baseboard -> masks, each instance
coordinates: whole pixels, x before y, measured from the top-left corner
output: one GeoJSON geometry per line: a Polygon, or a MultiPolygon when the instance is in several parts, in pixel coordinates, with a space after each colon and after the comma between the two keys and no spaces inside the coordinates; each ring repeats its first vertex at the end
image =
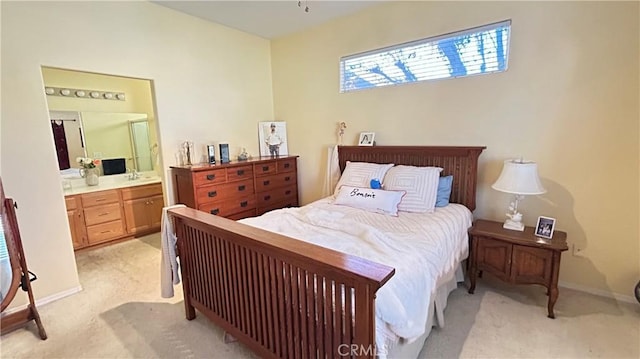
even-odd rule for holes
{"type": "MultiPolygon", "coordinates": [[[[63,298],[82,291],[82,286],[78,286],[43,298],[35,300],[36,307],[40,307],[47,304],[63,298]]],[[[6,315],[26,309],[30,303],[25,304],[14,308],[7,309],[2,315],[6,315]]]]}
{"type": "Polygon", "coordinates": [[[565,288],[572,289],[604,297],[616,299],[617,301],[629,303],[638,303],[635,297],[606,291],[585,286],[577,284],[561,281],[559,281],[558,285],[565,288]]]}

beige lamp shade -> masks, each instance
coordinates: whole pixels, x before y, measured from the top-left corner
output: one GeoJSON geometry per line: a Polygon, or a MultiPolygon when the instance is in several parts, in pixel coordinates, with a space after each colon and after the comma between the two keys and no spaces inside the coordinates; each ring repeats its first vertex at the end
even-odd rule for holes
{"type": "Polygon", "coordinates": [[[500,176],[492,186],[493,189],[503,192],[521,195],[536,195],[545,193],[546,189],[542,185],[538,175],[537,164],[534,162],[525,162],[514,160],[506,160],[500,176]]]}

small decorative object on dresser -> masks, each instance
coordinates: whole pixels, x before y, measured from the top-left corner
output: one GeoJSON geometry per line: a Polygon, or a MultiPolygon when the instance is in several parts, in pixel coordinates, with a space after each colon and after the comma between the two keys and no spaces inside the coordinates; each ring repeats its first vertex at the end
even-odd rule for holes
{"type": "Polygon", "coordinates": [[[373,146],[374,142],[375,133],[373,132],[361,132],[360,135],[358,143],[359,146],[373,146]]]}
{"type": "Polygon", "coordinates": [[[553,237],[553,233],[555,228],[555,224],[556,220],[554,218],[539,216],[536,226],[535,234],[540,237],[551,239],[553,237]]]}
{"type": "Polygon", "coordinates": [[[229,145],[227,144],[219,144],[220,150],[220,162],[224,164],[224,163],[228,163],[230,162],[229,145]]]}
{"type": "Polygon", "coordinates": [[[207,145],[207,155],[208,163],[213,164],[217,163],[216,162],[215,157],[215,146],[213,145],[207,145]]]}
{"type": "Polygon", "coordinates": [[[260,156],[272,156],[270,157],[284,156],[288,155],[288,151],[286,127],[286,122],[259,122],[259,128],[260,156]]]}
{"type": "Polygon", "coordinates": [[[514,284],[538,284],[546,287],[548,296],[548,318],[556,318],[553,309],[558,297],[558,279],[560,266],[561,252],[568,250],[566,239],[567,233],[560,231],[556,231],[554,239],[544,239],[537,236],[537,230],[532,227],[526,227],[522,232],[507,230],[502,227],[502,223],[484,220],[477,220],[469,231],[471,243],[469,269],[470,286],[469,293],[474,294],[477,275],[485,271],[504,281],[514,284]]]}

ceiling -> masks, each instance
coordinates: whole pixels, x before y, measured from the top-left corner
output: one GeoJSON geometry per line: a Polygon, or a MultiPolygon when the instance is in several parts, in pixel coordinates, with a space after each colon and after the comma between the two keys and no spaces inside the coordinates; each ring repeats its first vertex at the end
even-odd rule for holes
{"type": "Polygon", "coordinates": [[[262,37],[268,39],[272,39],[298,32],[343,16],[349,15],[380,2],[382,0],[335,1],[325,0],[302,0],[299,8],[297,0],[265,1],[252,1],[237,0],[233,1],[151,1],[159,5],[213,22],[217,23],[262,37]],[[305,6],[309,7],[309,11],[305,13],[305,6]]]}

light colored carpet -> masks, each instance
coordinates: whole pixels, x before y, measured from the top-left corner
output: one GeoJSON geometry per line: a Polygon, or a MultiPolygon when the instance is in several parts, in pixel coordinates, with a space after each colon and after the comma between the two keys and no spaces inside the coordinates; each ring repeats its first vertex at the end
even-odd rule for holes
{"type": "MultiPolygon", "coordinates": [[[[41,342],[33,324],[3,336],[0,342],[0,357],[8,358],[253,358],[252,353],[241,343],[223,344],[223,332],[200,314],[193,322],[185,320],[181,286],[176,286],[176,296],[169,300],[160,298],[159,279],[160,250],[158,234],[76,254],[83,292],[38,308],[50,339],[41,342]]],[[[533,286],[509,286],[486,277],[479,281],[475,295],[468,295],[462,285],[450,295],[445,328],[434,329],[419,358],[640,358],[640,304],[619,304],[612,300],[562,288],[556,308],[556,320],[546,318],[546,297],[542,288],[533,286]]]]}

